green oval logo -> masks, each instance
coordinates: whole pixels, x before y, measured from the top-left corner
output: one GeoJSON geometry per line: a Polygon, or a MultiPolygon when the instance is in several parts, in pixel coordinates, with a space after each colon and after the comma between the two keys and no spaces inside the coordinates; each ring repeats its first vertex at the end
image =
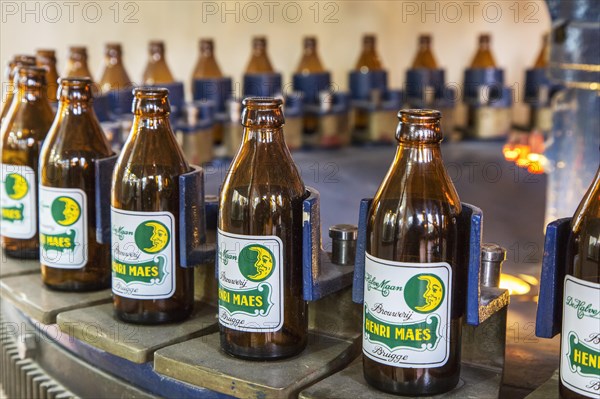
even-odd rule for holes
{"type": "Polygon", "coordinates": [[[15,173],[11,173],[6,176],[5,183],[5,189],[7,193],[8,197],[14,200],[19,200],[23,198],[29,191],[29,186],[27,181],[24,177],[19,174],[15,173]]]}
{"type": "Polygon", "coordinates": [[[245,246],[240,252],[238,258],[238,264],[241,274],[249,280],[259,282],[268,279],[271,275],[276,265],[274,255],[269,249],[262,245],[256,244],[245,246]]]}
{"type": "Polygon", "coordinates": [[[143,252],[150,254],[154,254],[163,250],[168,244],[170,240],[170,233],[168,228],[162,223],[156,220],[152,220],[139,224],[135,231],[134,236],[136,244],[143,252]]]}
{"type": "Polygon", "coordinates": [[[81,208],[77,201],[70,197],[65,196],[61,196],[56,198],[53,202],[51,206],[51,212],[52,216],[57,223],[62,226],[70,226],[77,222],[81,215],[81,208]]]}
{"type": "Polygon", "coordinates": [[[438,309],[442,302],[445,296],[445,287],[442,281],[436,275],[430,274],[419,274],[410,278],[406,284],[404,292],[404,298],[409,307],[413,310],[419,313],[430,313],[438,309]]]}

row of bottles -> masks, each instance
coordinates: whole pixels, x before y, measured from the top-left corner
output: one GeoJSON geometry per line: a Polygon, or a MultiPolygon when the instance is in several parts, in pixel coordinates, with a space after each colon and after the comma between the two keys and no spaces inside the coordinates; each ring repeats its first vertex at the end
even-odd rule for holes
{"type": "MultiPolygon", "coordinates": [[[[91,79],[65,77],[60,84],[58,112],[54,118],[45,93],[45,69],[29,66],[18,68],[18,92],[2,127],[2,246],[8,255],[32,257],[39,251],[43,282],[53,290],[86,291],[112,285],[115,315],[126,322],[157,324],[188,318],[193,306],[193,268],[182,267],[177,235],[184,230],[179,227],[178,177],[191,170],[177,143],[169,122],[168,90],[156,87],[134,89],[132,130],[114,168],[111,186],[111,240],[100,244],[96,232],[96,178],[95,161],[113,156],[92,109],[91,79]]],[[[402,110],[397,132],[398,149],[393,163],[374,199],[367,228],[364,328],[365,379],[381,390],[409,395],[442,393],[455,387],[460,373],[460,328],[465,309],[466,265],[460,250],[458,224],[462,206],[441,160],[440,112],[424,110],[402,110]],[[415,340],[427,345],[427,350],[414,355],[415,340]],[[388,296],[377,289],[383,280],[393,293],[388,296]],[[394,330],[394,338],[384,339],[386,328],[394,330]],[[409,320],[400,314],[415,313],[409,320]]],[[[302,291],[302,204],[308,193],[284,141],[282,100],[272,98],[247,98],[243,103],[243,140],[220,194],[217,241],[218,295],[222,349],[234,356],[251,359],[275,359],[299,354],[307,344],[308,310],[302,291]]]]}
{"type": "MultiPolygon", "coordinates": [[[[133,83],[124,66],[121,45],[116,43],[108,43],[105,48],[104,68],[99,84],[103,92],[131,87],[133,83]]],[[[172,84],[175,80],[166,62],[164,41],[151,41],[148,46],[149,56],[141,81],[143,85],[172,84]]],[[[219,78],[223,76],[214,55],[214,42],[210,39],[201,39],[199,45],[199,57],[191,79],[219,78]]],[[[267,52],[267,41],[265,37],[255,37],[252,42],[252,51],[250,59],[245,69],[246,74],[274,73],[274,69],[267,52]]],[[[363,47],[354,69],[363,72],[383,70],[383,66],[376,49],[376,36],[366,34],[363,39],[363,47]]],[[[317,38],[308,36],[304,41],[303,55],[296,69],[296,73],[307,74],[325,72],[317,50],[317,38]]],[[[87,61],[87,51],[84,46],[70,47],[67,65],[63,74],[64,77],[92,77],[87,61]]],[[[438,64],[432,50],[430,35],[421,35],[418,40],[418,49],[411,66],[412,68],[437,69],[438,64]]],[[[479,37],[479,45],[476,53],[470,64],[470,68],[495,68],[496,64],[491,49],[491,35],[484,34],[479,37]]],[[[38,65],[48,67],[49,97],[52,100],[56,98],[55,93],[50,90],[58,78],[54,50],[39,50],[37,54],[38,65]]],[[[545,43],[533,67],[544,68],[547,64],[547,47],[545,43]]],[[[11,73],[13,66],[7,72],[11,73]]]]}
{"type": "Polygon", "coordinates": [[[119,225],[113,244],[122,243],[114,247],[98,238],[96,209],[104,205],[98,202],[96,161],[112,157],[113,153],[92,107],[92,81],[88,78],[64,78],[60,80],[59,107],[55,116],[46,95],[46,69],[32,66],[24,66],[17,69],[18,90],[2,126],[2,220],[1,243],[6,255],[23,258],[40,258],[42,280],[49,288],[65,291],[86,291],[107,288],[113,279],[115,312],[122,320],[143,323],[158,323],[184,319],[191,313],[193,301],[193,269],[179,268],[179,253],[176,249],[175,236],[178,231],[178,201],[172,201],[178,194],[178,175],[190,170],[169,124],[169,107],[166,89],[135,89],[133,128],[115,166],[112,187],[112,222],[119,225]],[[141,276],[158,278],[150,286],[130,288],[141,276]],[[120,289],[128,284],[130,289],[120,289]],[[121,276],[121,283],[114,277],[121,276]]]}

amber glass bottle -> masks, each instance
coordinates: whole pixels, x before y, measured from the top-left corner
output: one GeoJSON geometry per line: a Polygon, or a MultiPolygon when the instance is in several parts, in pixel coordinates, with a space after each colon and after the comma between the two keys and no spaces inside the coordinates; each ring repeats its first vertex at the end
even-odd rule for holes
{"type": "Polygon", "coordinates": [[[399,113],[399,124],[396,135],[399,144],[394,161],[374,199],[368,215],[365,275],[363,335],[363,365],[365,379],[376,388],[390,393],[413,396],[432,395],[449,391],[459,382],[461,331],[465,306],[467,268],[461,261],[458,238],[458,218],[461,212],[461,203],[443,164],[440,147],[442,136],[440,125],[441,113],[430,110],[404,110],[399,113]]]}
{"type": "Polygon", "coordinates": [[[7,255],[22,258],[37,258],[39,254],[38,221],[38,165],[40,149],[51,125],[54,114],[46,95],[46,69],[37,67],[27,66],[17,68],[14,84],[17,88],[17,93],[3,122],[0,134],[2,138],[1,188],[2,192],[1,199],[2,214],[1,219],[1,245],[7,255]]]}
{"type": "Polygon", "coordinates": [[[560,375],[559,390],[561,399],[570,399],[599,398],[599,385],[598,372],[600,365],[600,335],[598,318],[600,313],[600,165],[592,183],[575,213],[571,223],[571,233],[567,250],[567,273],[564,283],[563,310],[560,361],[560,375]]]}
{"type": "Polygon", "coordinates": [[[143,75],[143,80],[144,84],[149,85],[166,84],[173,83],[174,79],[166,62],[165,55],[165,49],[164,42],[160,41],[151,41],[149,44],[149,59],[143,75]]]}
{"type": "MultiPolygon", "coordinates": [[[[201,39],[199,43],[199,48],[200,54],[192,76],[192,91],[195,87],[194,80],[199,79],[218,79],[223,77],[214,55],[214,44],[212,39],[201,39]]],[[[213,141],[216,145],[223,143],[224,127],[222,123],[216,123],[213,127],[213,141]]]]}
{"type": "Polygon", "coordinates": [[[546,33],[543,37],[542,42],[542,46],[539,53],[537,58],[536,59],[534,66],[535,69],[541,68],[545,68],[548,66],[549,54],[549,47],[548,38],[550,37],[546,33]]]}
{"type": "Polygon", "coordinates": [[[112,233],[112,280],[113,300],[116,317],[128,322],[147,324],[156,324],[183,320],[191,314],[193,307],[193,268],[181,268],[179,246],[179,176],[191,170],[177,142],[169,122],[170,107],[168,100],[168,90],[163,88],[139,88],[134,90],[134,120],[132,128],[115,167],[112,183],[111,215],[112,233]]]}
{"type": "Polygon", "coordinates": [[[122,52],[121,45],[117,43],[107,43],[105,47],[105,67],[100,82],[100,87],[103,93],[122,90],[129,89],[133,86],[133,84],[126,71],[122,59],[122,52]]]}
{"type": "Polygon", "coordinates": [[[438,67],[433,53],[431,49],[431,36],[424,34],[419,36],[418,43],[418,50],[412,65],[413,70],[419,68],[425,69],[437,69],[438,67]]]}
{"type": "Polygon", "coordinates": [[[34,56],[17,55],[8,63],[5,74],[6,78],[6,92],[2,106],[2,110],[0,116],[0,124],[7,114],[12,102],[15,93],[17,89],[14,84],[15,73],[17,72],[17,67],[26,66],[34,66],[36,62],[34,56]]]}
{"type": "Polygon", "coordinates": [[[48,99],[53,103],[57,101],[57,97],[58,83],[59,76],[57,71],[55,51],[47,49],[41,49],[36,51],[36,62],[38,66],[47,68],[47,72],[46,77],[48,89],[47,90],[48,99]]]}
{"type": "Polygon", "coordinates": [[[78,46],[74,46],[69,48],[69,57],[64,75],[66,77],[87,77],[92,78],[92,76],[88,66],[88,58],[87,51],[86,47],[78,46]]]}
{"type": "Polygon", "coordinates": [[[376,35],[364,35],[363,40],[363,44],[362,51],[356,64],[355,69],[364,73],[371,71],[382,70],[383,67],[376,49],[376,35]]]}
{"type": "Polygon", "coordinates": [[[496,64],[493,55],[491,51],[491,36],[488,34],[481,34],[479,37],[479,43],[477,51],[471,63],[470,68],[479,69],[492,68],[496,68],[496,64]]]}
{"type": "Polygon", "coordinates": [[[243,102],[242,124],[244,128],[243,142],[234,160],[221,190],[218,237],[219,314],[221,337],[221,346],[226,353],[248,359],[275,359],[294,355],[303,350],[307,342],[307,303],[303,300],[302,282],[302,203],[306,195],[306,190],[284,140],[283,130],[284,120],[281,100],[270,98],[247,98],[243,102]]]}
{"type": "Polygon", "coordinates": [[[314,37],[304,37],[304,48],[303,55],[296,70],[297,73],[304,74],[322,73],[326,71],[325,70],[322,64],[318,55],[317,48],[317,39],[314,37]]]}
{"type": "Polygon", "coordinates": [[[210,79],[221,78],[222,74],[214,55],[214,43],[212,39],[201,39],[199,43],[199,57],[194,70],[192,80],[199,79],[210,79]]]}
{"type": "Polygon", "coordinates": [[[42,280],[50,288],[67,291],[85,291],[108,288],[110,284],[110,243],[99,244],[96,240],[96,208],[102,205],[96,203],[96,195],[95,160],[112,156],[112,151],[92,107],[92,81],[88,78],[65,78],[60,80],[59,108],[54,122],[43,145],[40,156],[40,195],[39,204],[40,226],[40,256],[42,280]]]}
{"type": "Polygon", "coordinates": [[[267,52],[267,38],[260,36],[262,37],[254,37],[252,41],[252,54],[249,62],[244,73],[249,74],[261,74],[274,73],[274,70],[269,59],[267,52]]]}

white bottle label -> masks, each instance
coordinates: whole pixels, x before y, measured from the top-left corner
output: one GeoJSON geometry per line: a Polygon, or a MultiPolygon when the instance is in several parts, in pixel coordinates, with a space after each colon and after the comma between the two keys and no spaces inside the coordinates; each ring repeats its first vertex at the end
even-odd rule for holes
{"type": "Polygon", "coordinates": [[[176,290],[175,270],[176,252],[175,217],[169,212],[137,212],[118,209],[111,207],[111,225],[112,237],[111,241],[112,263],[112,290],[114,294],[127,298],[152,300],[170,298],[176,290]]]}
{"type": "Polygon", "coordinates": [[[49,267],[69,269],[78,269],[84,267],[88,260],[88,237],[87,198],[86,194],[82,189],[64,188],[53,188],[40,185],[39,189],[40,195],[39,199],[40,231],[40,261],[49,267]]]}
{"type": "Polygon", "coordinates": [[[283,276],[283,244],[280,238],[276,236],[247,236],[228,233],[218,230],[217,242],[218,246],[219,318],[220,324],[228,328],[240,331],[259,332],[272,332],[280,330],[283,324],[284,317],[283,276]]]}
{"type": "Polygon", "coordinates": [[[452,269],[448,263],[406,263],[379,259],[366,253],[365,264],[364,308],[363,331],[363,354],[381,364],[409,368],[428,368],[439,367],[445,364],[449,357],[452,280],[452,269]]]}
{"type": "Polygon", "coordinates": [[[589,398],[600,398],[600,284],[589,282],[567,275],[564,284],[563,321],[561,339],[560,377],[563,384],[571,390],[589,398]]]}
{"type": "Polygon", "coordinates": [[[1,170],[1,191],[0,204],[2,212],[1,219],[0,234],[7,237],[21,239],[29,239],[35,236],[37,229],[37,217],[36,188],[35,173],[33,169],[27,166],[4,164],[0,164],[1,170]]]}

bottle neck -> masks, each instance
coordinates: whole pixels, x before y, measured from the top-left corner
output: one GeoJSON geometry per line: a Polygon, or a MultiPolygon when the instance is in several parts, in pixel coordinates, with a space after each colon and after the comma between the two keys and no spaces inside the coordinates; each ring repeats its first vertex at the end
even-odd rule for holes
{"type": "Polygon", "coordinates": [[[285,144],[283,132],[283,126],[278,127],[261,128],[249,127],[245,127],[244,130],[243,143],[269,144],[278,144],[283,145],[285,144]]]}

